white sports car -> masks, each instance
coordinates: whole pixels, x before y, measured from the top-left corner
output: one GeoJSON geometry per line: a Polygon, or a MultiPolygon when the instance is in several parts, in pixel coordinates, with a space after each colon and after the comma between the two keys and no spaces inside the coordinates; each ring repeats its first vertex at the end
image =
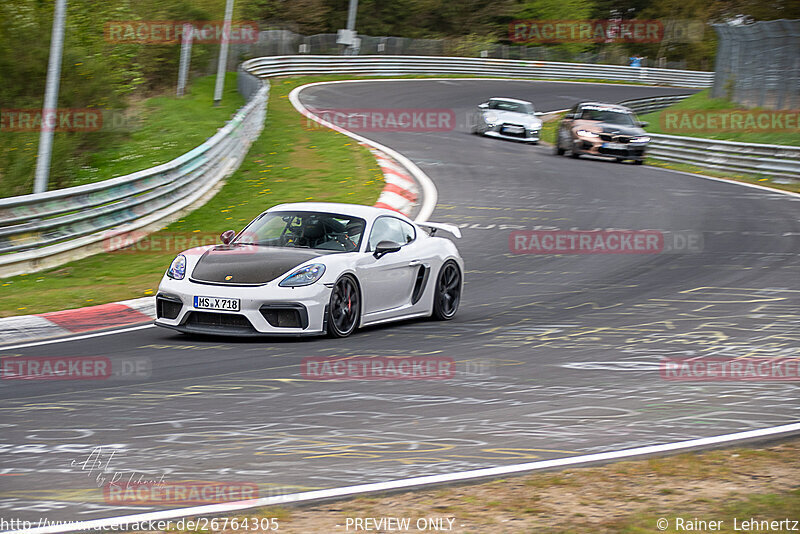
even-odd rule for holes
{"type": "Polygon", "coordinates": [[[472,132],[476,134],[493,137],[536,144],[539,140],[542,126],[542,120],[536,116],[533,104],[527,101],[510,98],[495,97],[479,105],[474,117],[472,132]]]}
{"type": "Polygon", "coordinates": [[[160,284],[156,298],[157,318],[154,324],[187,333],[233,335],[283,335],[328,334],[333,337],[346,337],[359,327],[395,320],[428,316],[441,320],[451,319],[456,314],[462,293],[464,265],[456,246],[449,239],[433,236],[439,229],[460,237],[460,230],[451,224],[415,223],[403,215],[386,209],[349,204],[321,203],[296,203],[275,206],[261,214],[237,235],[232,229],[221,234],[223,244],[198,247],[182,252],[171,263],[160,284]]]}

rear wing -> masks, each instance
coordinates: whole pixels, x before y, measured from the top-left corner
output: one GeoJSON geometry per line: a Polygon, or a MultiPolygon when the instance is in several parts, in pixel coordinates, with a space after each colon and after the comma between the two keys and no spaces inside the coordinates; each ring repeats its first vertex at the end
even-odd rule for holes
{"type": "Polygon", "coordinates": [[[443,223],[423,222],[417,222],[416,225],[423,227],[428,228],[431,236],[435,235],[437,230],[442,230],[451,233],[454,237],[458,238],[462,237],[460,230],[457,226],[450,224],[443,223]]]}

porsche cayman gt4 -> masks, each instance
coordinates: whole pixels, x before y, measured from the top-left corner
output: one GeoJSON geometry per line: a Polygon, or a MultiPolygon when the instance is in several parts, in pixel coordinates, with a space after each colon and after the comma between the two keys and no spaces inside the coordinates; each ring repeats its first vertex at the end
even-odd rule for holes
{"type": "Polygon", "coordinates": [[[440,230],[460,238],[460,230],[451,224],[415,223],[405,216],[387,209],[347,204],[321,203],[295,203],[275,206],[257,217],[238,234],[230,230],[221,235],[222,244],[192,248],[176,256],[163,276],[156,298],[157,325],[186,333],[232,335],[286,335],[327,334],[333,337],[346,337],[360,327],[395,320],[430,316],[439,320],[450,320],[457,312],[462,293],[464,263],[451,239],[434,235],[440,230]]]}

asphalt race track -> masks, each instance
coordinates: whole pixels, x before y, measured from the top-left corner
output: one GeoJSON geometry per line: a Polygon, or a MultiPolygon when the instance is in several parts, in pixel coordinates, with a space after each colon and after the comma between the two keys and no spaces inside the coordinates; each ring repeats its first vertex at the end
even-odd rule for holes
{"type": "Polygon", "coordinates": [[[464,236],[458,244],[467,264],[465,292],[457,319],[448,323],[415,321],[362,330],[349,339],[251,340],[190,338],[152,327],[74,341],[0,350],[0,356],[98,356],[147,362],[150,376],[91,381],[0,381],[0,516],[27,519],[86,519],[148,511],[153,507],[106,505],[94,460],[101,461],[104,476],[190,481],[255,482],[261,496],[456,471],[691,439],[800,421],[797,382],[681,382],[662,379],[659,368],[662,357],[798,357],[800,342],[800,198],[652,168],[595,159],[558,157],[548,148],[469,135],[466,118],[475,105],[493,95],[528,98],[542,111],[567,108],[581,99],[616,100],[690,92],[684,89],[520,81],[366,81],[313,87],[301,93],[304,104],[321,108],[453,108],[460,126],[447,132],[363,132],[411,158],[437,185],[440,200],[431,220],[461,225],[464,236]],[[657,229],[703,234],[702,251],[647,255],[518,255],[510,253],[509,236],[514,229],[657,229]],[[308,356],[434,355],[455,358],[459,373],[447,381],[303,381],[299,363],[308,356]]]}

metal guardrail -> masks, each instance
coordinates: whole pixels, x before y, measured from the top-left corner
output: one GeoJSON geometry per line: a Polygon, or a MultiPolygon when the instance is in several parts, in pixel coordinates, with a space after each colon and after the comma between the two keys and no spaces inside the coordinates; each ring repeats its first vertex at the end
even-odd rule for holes
{"type": "Polygon", "coordinates": [[[800,147],[734,142],[729,141],[658,134],[648,134],[651,138],[648,156],[656,159],[673,162],[686,163],[706,168],[716,169],[728,172],[768,176],[800,180],[800,147]]]}
{"type": "Polygon", "coordinates": [[[134,231],[154,231],[204,201],[220,180],[238,168],[250,145],[260,134],[265,118],[269,83],[245,73],[239,84],[249,84],[251,98],[223,128],[201,145],[167,163],[128,175],[86,185],[34,194],[0,199],[0,276],[6,277],[42,269],[107,250],[112,236],[134,231]]]}
{"type": "Polygon", "coordinates": [[[638,114],[643,114],[661,110],[685,99],[692,95],[687,94],[685,95],[674,95],[661,97],[634,99],[621,102],[619,103],[629,108],[638,114]]]}
{"type": "Polygon", "coordinates": [[[409,56],[274,56],[254,58],[245,62],[242,67],[260,77],[295,75],[336,74],[367,75],[452,74],[571,80],[586,79],[600,79],[624,82],[704,88],[710,87],[713,81],[713,72],[650,68],[613,65],[552,62],[459,57],[409,56]]]}
{"type": "MultiPolygon", "coordinates": [[[[730,172],[769,176],[800,180],[800,146],[793,146],[745,143],[703,138],[649,133],[651,140],[647,156],[660,160],[687,164],[730,172]]],[[[638,113],[646,113],[660,110],[688,97],[690,95],[678,95],[674,96],[638,99],[619,102],[638,113]]]]}

